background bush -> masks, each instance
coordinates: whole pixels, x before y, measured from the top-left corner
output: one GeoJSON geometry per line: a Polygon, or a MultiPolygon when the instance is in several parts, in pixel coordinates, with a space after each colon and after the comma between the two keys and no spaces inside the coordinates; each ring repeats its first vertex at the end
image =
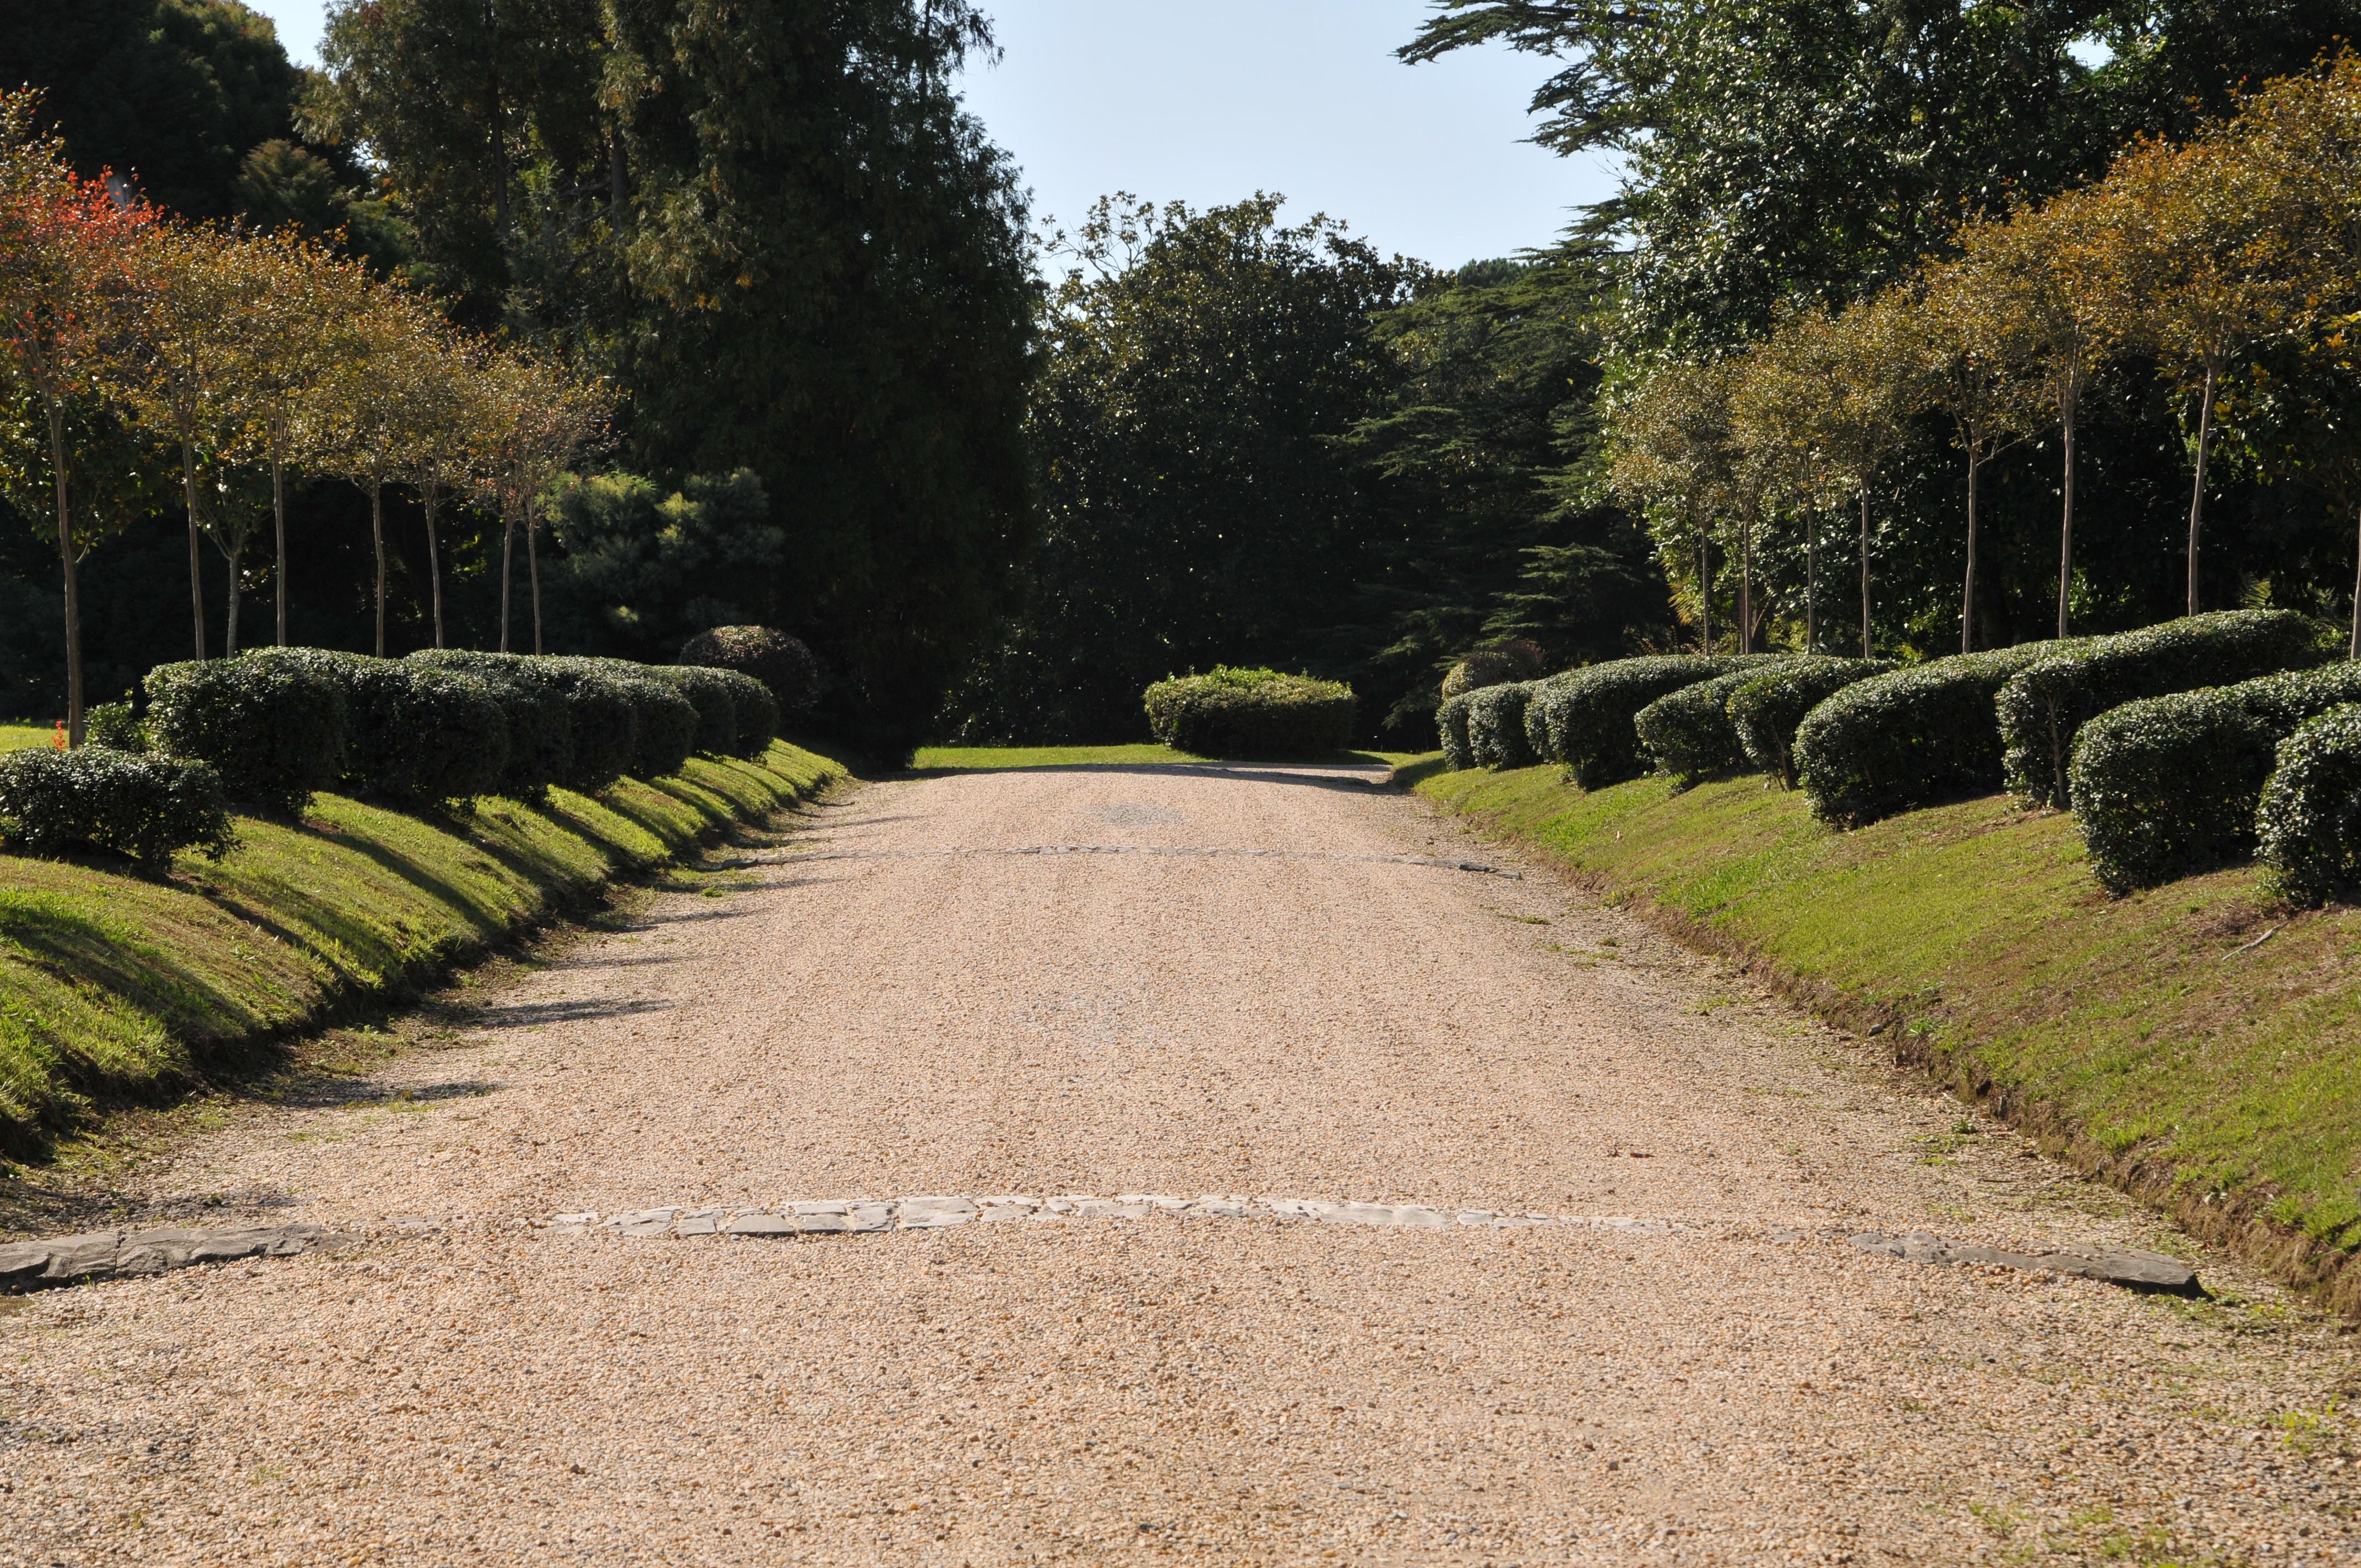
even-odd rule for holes
{"type": "Polygon", "coordinates": [[[698,723],[695,750],[713,755],[730,755],[736,751],[738,725],[735,696],[726,671],[700,664],[698,665],[642,666],[648,675],[675,688],[696,708],[698,723]]]}
{"type": "Polygon", "coordinates": [[[2258,801],[2277,762],[2279,744],[2310,719],[2345,704],[2361,702],[2361,663],[2341,663],[2322,668],[2268,676],[2228,686],[2168,695],[2120,706],[2083,725],[2070,766],[2070,789],[2094,872],[2110,891],[2122,894],[2248,855],[2255,848],[2258,801]]]}
{"type": "Polygon", "coordinates": [[[1729,697],[1725,708],[1732,729],[1749,762],[1789,790],[1797,783],[1793,748],[1795,732],[1805,717],[1828,696],[1852,684],[1894,670],[1894,661],[1850,659],[1817,655],[1795,657],[1758,672],[1746,672],[1729,697]]]}
{"type": "Polygon", "coordinates": [[[509,742],[497,792],[529,804],[541,804],[550,785],[568,784],[575,772],[571,707],[561,681],[528,656],[458,650],[429,650],[410,653],[403,663],[469,675],[480,680],[502,713],[509,742]]]}
{"type": "Polygon", "coordinates": [[[1353,737],[1356,702],[1352,689],[1345,685],[1264,669],[1233,669],[1223,665],[1208,674],[1168,678],[1148,687],[1143,698],[1152,733],[1166,744],[1202,755],[1249,758],[1308,755],[1349,749],[1353,737]]]}
{"type": "Polygon", "coordinates": [[[2306,721],[2277,747],[2274,769],[2260,797],[2256,817],[2259,850],[2274,890],[2296,903],[2316,904],[2361,890],[2361,706],[2346,704],[2306,721]]]}
{"type": "Polygon", "coordinates": [[[1799,776],[1816,815],[1839,825],[1855,826],[1897,812],[1958,797],[1997,791],[2003,784],[2002,744],[1994,704],[1999,688],[2019,672],[2045,659],[2087,647],[2087,640],[2068,640],[1938,659],[1848,685],[1808,712],[1795,731],[1793,751],[1799,776]]]}
{"type": "Polygon", "coordinates": [[[1531,641],[1518,639],[1494,647],[1474,651],[1456,661],[1446,674],[1441,687],[1441,697],[1447,699],[1497,685],[1532,680],[1542,674],[1546,667],[1544,652],[1531,641]]]}
{"type": "Polygon", "coordinates": [[[2283,670],[2317,665],[2332,655],[2316,623],[2288,610],[2244,610],[2199,615],[2120,635],[2099,638],[2078,651],[2042,659],[2014,674],[2001,688],[1995,703],[2003,741],[2004,786],[2036,803],[2063,808],[2070,801],[2068,775],[2074,737],[2087,720],[2132,700],[2205,686],[2228,685],[2283,670]]]}
{"type": "Polygon", "coordinates": [[[144,722],[136,713],[132,704],[126,701],[94,705],[85,715],[85,738],[88,742],[125,751],[140,752],[151,749],[144,722]]]}
{"type": "Polygon", "coordinates": [[[168,869],[174,851],[196,847],[217,858],[235,842],[217,773],[203,762],[130,752],[88,743],[70,752],[39,747],[0,755],[0,830],[17,849],[42,855],[93,849],[129,856],[155,869],[168,869]]]}
{"type": "Polygon", "coordinates": [[[762,681],[778,701],[782,722],[808,713],[821,693],[818,668],[807,647],[798,638],[762,625],[715,627],[690,639],[681,649],[676,663],[734,670],[762,681]]]}
{"type": "Polygon", "coordinates": [[[1528,710],[1528,736],[1547,742],[1535,748],[1541,755],[1565,765],[1575,782],[1587,791],[1641,775],[1646,769],[1633,719],[1641,709],[1668,693],[1736,670],[1756,668],[1771,661],[1772,655],[1721,656],[1662,655],[1608,662],[1549,678],[1532,698],[1528,710]]]}
{"type": "Polygon", "coordinates": [[[148,728],[157,748],[170,755],[207,763],[215,771],[226,799],[271,814],[299,816],[313,792],[334,787],[343,773],[348,714],[343,685],[328,665],[332,655],[302,656],[313,651],[277,650],[234,658],[160,665],[149,672],[144,684],[149,700],[148,728]]]}
{"type": "Polygon", "coordinates": [[[1535,688],[1531,682],[1513,682],[1483,686],[1468,693],[1466,723],[1468,748],[1473,765],[1500,770],[1530,766],[1540,761],[1529,744],[1525,723],[1529,702],[1535,688]]]}
{"type": "MultiPolygon", "coordinates": [[[[1634,729],[1658,771],[1673,778],[1682,789],[1711,778],[1745,771],[1750,760],[1728,711],[1729,700],[1741,685],[1763,677],[1764,670],[1750,667],[1686,685],[1654,700],[1634,716],[1634,729]]],[[[1768,667],[1776,671],[1785,660],[1768,667]]]]}
{"type": "Polygon", "coordinates": [[[762,682],[738,671],[719,669],[713,671],[731,693],[735,722],[733,754],[749,759],[763,758],[780,730],[780,709],[775,696],[762,682]]]}
{"type": "Polygon", "coordinates": [[[1446,767],[1460,772],[1476,765],[1469,733],[1469,705],[1472,694],[1464,692],[1447,697],[1438,706],[1435,716],[1440,743],[1446,767]]]}

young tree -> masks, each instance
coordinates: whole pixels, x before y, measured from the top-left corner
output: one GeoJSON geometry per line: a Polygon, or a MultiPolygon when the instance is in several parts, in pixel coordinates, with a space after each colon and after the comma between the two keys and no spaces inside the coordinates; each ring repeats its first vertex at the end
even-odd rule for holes
{"type": "Polygon", "coordinates": [[[38,405],[47,443],[8,456],[26,471],[47,466],[55,504],[56,532],[63,585],[69,744],[80,746],[84,730],[78,563],[105,526],[103,513],[85,507],[89,522],[78,531],[72,501],[70,421],[106,418],[102,407],[119,390],[125,313],[135,279],[129,262],[153,215],[143,205],[119,198],[105,181],[79,180],[65,168],[61,143],[35,128],[35,93],[0,93],[0,366],[8,382],[38,405]]]}
{"type": "Polygon", "coordinates": [[[375,653],[387,654],[388,574],[382,500],[385,485],[401,482],[409,472],[407,457],[416,435],[419,383],[428,375],[443,323],[421,302],[394,286],[375,283],[361,272],[336,273],[342,284],[335,303],[351,329],[347,348],[319,387],[319,466],[361,487],[369,494],[375,567],[375,653]]]}
{"type": "Polygon", "coordinates": [[[1766,493],[1783,497],[1802,519],[1806,532],[1805,652],[1817,653],[1817,536],[1821,518],[1849,497],[1845,477],[1828,450],[1836,378],[1840,372],[1834,352],[1832,323],[1823,312],[1795,312],[1785,314],[1773,333],[1749,348],[1740,367],[1730,405],[1732,428],[1747,461],[1760,470],[1766,493]]]}
{"type": "MultiPolygon", "coordinates": [[[[1731,367],[1728,362],[1665,360],[1649,368],[1630,391],[1611,403],[1607,424],[1609,486],[1662,521],[1670,535],[1659,533],[1668,563],[1693,549],[1696,559],[1701,652],[1713,647],[1709,529],[1716,512],[1728,506],[1737,487],[1740,455],[1730,428],[1731,367]]],[[[1754,622],[1752,602],[1751,515],[1741,511],[1740,651],[1750,652],[1754,622]]]]}
{"type": "Polygon", "coordinates": [[[428,548],[434,647],[446,647],[439,545],[439,520],[443,503],[455,494],[466,494],[484,459],[483,450],[491,417],[489,400],[478,382],[482,346],[455,338],[446,332],[429,331],[417,340],[404,383],[408,400],[400,419],[407,435],[400,459],[400,473],[422,499],[428,548]]]}
{"type": "Polygon", "coordinates": [[[1858,302],[1827,322],[1824,348],[1829,372],[1814,411],[1819,427],[1816,443],[1834,474],[1857,500],[1860,517],[1859,558],[1861,658],[1872,657],[1872,535],[1871,493],[1879,473],[1906,435],[1909,420],[1923,404],[1925,390],[1909,329],[1907,296],[1888,291],[1858,302]]]}

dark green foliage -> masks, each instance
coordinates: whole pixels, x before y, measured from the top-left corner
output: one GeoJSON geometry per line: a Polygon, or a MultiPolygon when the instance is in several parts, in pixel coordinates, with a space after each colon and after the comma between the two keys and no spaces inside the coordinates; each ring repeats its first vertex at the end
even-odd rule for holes
{"type": "Polygon", "coordinates": [[[541,661],[527,656],[451,650],[426,650],[410,654],[406,661],[433,669],[461,673],[481,681],[502,713],[509,742],[497,792],[529,804],[540,804],[552,784],[565,784],[576,776],[571,707],[564,682],[541,661]]]}
{"type": "Polygon", "coordinates": [[[2275,766],[2257,805],[2257,820],[2260,857],[2269,868],[2271,883],[2280,894],[2297,903],[2318,904],[2334,897],[2352,898],[2361,888],[2361,704],[2335,707],[2302,724],[2277,748],[2275,766]]]}
{"type": "Polygon", "coordinates": [[[731,696],[735,724],[732,754],[753,760],[764,756],[780,729],[779,702],[763,682],[734,670],[722,669],[714,672],[731,696]]]}
{"type": "Polygon", "coordinates": [[[1769,661],[1767,655],[1724,656],[1658,655],[1616,661],[1566,673],[1542,684],[1529,708],[1528,729],[1547,740],[1540,754],[1566,767],[1572,779],[1584,789],[1597,789],[1641,775],[1646,768],[1634,719],[1639,711],[1668,693],[1738,670],[1754,668],[1769,661]]]}
{"type": "Polygon", "coordinates": [[[1448,698],[1504,683],[1533,680],[1544,673],[1543,650],[1527,640],[1518,639],[1497,646],[1483,648],[1466,654],[1454,663],[1442,682],[1441,696],[1448,698]]]}
{"type": "Polygon", "coordinates": [[[767,626],[715,626],[693,637],[681,648],[676,663],[733,670],[756,678],[770,689],[777,703],[781,719],[793,718],[809,711],[818,696],[818,669],[807,647],[796,638],[767,626]]]}
{"type": "Polygon", "coordinates": [[[650,667],[618,659],[566,658],[544,661],[551,665],[593,668],[603,674],[631,707],[631,747],[624,771],[645,781],[674,774],[697,749],[701,719],[697,708],[678,689],[653,674],[650,667]]]}
{"type": "Polygon", "coordinates": [[[1455,771],[1461,771],[1476,766],[1470,735],[1469,707],[1474,693],[1462,693],[1445,698],[1436,709],[1435,721],[1446,766],[1455,771]]]}
{"type": "Polygon", "coordinates": [[[773,521],[762,482],[752,469],[741,468],[724,475],[693,475],[671,496],[648,478],[623,472],[561,479],[552,496],[549,522],[565,555],[549,572],[549,599],[565,609],[552,616],[551,638],[560,646],[607,650],[643,663],[660,659],[701,628],[761,618],[773,610],[785,536],[773,521]]]}
{"type": "Polygon", "coordinates": [[[566,703],[571,746],[568,773],[560,782],[584,794],[600,790],[633,769],[636,753],[636,709],[630,692],[604,667],[606,661],[574,658],[533,659],[533,670],[551,684],[566,703]]]}
{"type": "Polygon", "coordinates": [[[1347,685],[1264,669],[1237,669],[1219,665],[1210,674],[1170,677],[1148,687],[1143,698],[1151,731],[1162,742],[1196,754],[1219,757],[1266,758],[1317,755],[1349,748],[1354,733],[1355,696],[1347,685]]]}
{"type": "MultiPolygon", "coordinates": [[[[1766,671],[1750,667],[1682,687],[1654,700],[1634,716],[1634,729],[1658,771],[1686,789],[1707,780],[1743,771],[1750,759],[1730,714],[1729,701],[1743,686],[1764,678],[1766,671]]],[[[1784,661],[1771,667],[1773,672],[1784,666],[1784,661]]]]}
{"type": "Polygon", "coordinates": [[[1749,762],[1789,790],[1797,781],[1792,744],[1798,726],[1812,709],[1844,687],[1894,669],[1893,661],[1811,657],[1796,657],[1749,676],[1731,691],[1726,706],[1727,715],[1749,762]]]}
{"type": "Polygon", "coordinates": [[[2004,753],[1993,702],[2000,688],[2017,673],[2047,658],[2084,648],[2088,640],[2067,640],[1938,659],[1846,685],[1810,711],[1796,729],[1793,748],[1795,767],[1816,816],[1850,828],[1900,811],[2002,788],[2004,753]]]}
{"type": "Polygon", "coordinates": [[[648,674],[671,685],[689,700],[698,718],[696,750],[713,755],[729,755],[737,752],[739,727],[734,685],[725,672],[697,665],[642,666],[648,674]]]}
{"type": "Polygon", "coordinates": [[[1527,709],[1537,683],[1515,682],[1483,686],[1467,695],[1466,727],[1469,751],[1474,765],[1499,770],[1530,766],[1539,761],[1529,744],[1526,730],[1527,709]]]}
{"type": "Polygon", "coordinates": [[[350,791],[408,806],[429,806],[495,793],[506,776],[510,749],[509,724],[504,707],[490,683],[471,674],[407,660],[379,660],[355,655],[346,661],[345,679],[350,718],[345,781],[350,791]]]}
{"type": "Polygon", "coordinates": [[[2361,702],[2361,663],[2339,663],[2318,669],[2270,675],[2228,686],[2184,692],[2128,703],[2084,724],[2070,766],[2070,790],[2095,875],[2111,891],[2121,894],[2251,854],[2256,842],[2257,803],[2277,762],[2279,744],[2309,719],[2345,704],[2361,702]]]}
{"type": "Polygon", "coordinates": [[[314,792],[335,787],[343,773],[348,719],[343,682],[324,665],[330,655],[308,660],[291,650],[202,662],[161,665],[148,673],[144,685],[148,700],[148,728],[156,749],[169,755],[206,762],[217,773],[226,799],[268,814],[298,817],[314,792]]]}
{"type": "Polygon", "coordinates": [[[88,742],[123,751],[140,752],[149,750],[148,737],[131,703],[126,701],[95,705],[85,713],[85,733],[88,742]]]}
{"type": "Polygon", "coordinates": [[[21,851],[47,856],[92,849],[130,856],[159,871],[168,870],[174,851],[195,847],[217,859],[235,843],[218,777],[205,763],[126,751],[87,744],[70,752],[38,747],[0,755],[0,834],[21,851]]]}
{"type": "Polygon", "coordinates": [[[2225,685],[2277,671],[2318,664],[2331,655],[2315,623],[2289,610],[2245,610],[2206,614],[2093,641],[2084,649],[2039,661],[2017,673],[2000,690],[1997,699],[2006,787],[2040,805],[2061,807],[2068,804],[2068,771],[2075,735],[2087,720],[2133,699],[2212,685],[2225,685]]]}

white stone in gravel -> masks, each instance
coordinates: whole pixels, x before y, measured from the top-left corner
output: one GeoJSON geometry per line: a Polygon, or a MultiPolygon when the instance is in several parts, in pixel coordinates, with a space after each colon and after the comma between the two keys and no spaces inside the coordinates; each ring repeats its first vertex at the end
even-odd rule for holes
{"type": "Polygon", "coordinates": [[[788,1212],[795,1217],[799,1231],[807,1234],[847,1233],[857,1229],[851,1212],[854,1205],[840,1201],[798,1201],[788,1206],[788,1212]]]}
{"type": "Polygon", "coordinates": [[[977,1218],[980,1223],[992,1223],[1033,1217],[1043,1207],[1038,1200],[1024,1196],[1003,1195],[980,1197],[975,1200],[978,1211],[977,1218]]]}
{"type": "Polygon", "coordinates": [[[683,1213],[675,1223],[673,1234],[679,1236],[717,1234],[728,1219],[728,1211],[719,1208],[705,1208],[683,1213]]]}
{"type": "Polygon", "coordinates": [[[722,1234],[735,1235],[774,1235],[797,1234],[802,1228],[795,1216],[772,1210],[750,1209],[735,1212],[722,1228],[722,1234]]]}
{"type": "Polygon", "coordinates": [[[670,1207],[616,1215],[608,1221],[605,1227],[621,1235],[631,1237],[651,1237],[667,1234],[678,1211],[670,1207]]]}
{"type": "Polygon", "coordinates": [[[941,1228],[967,1223],[977,1217],[979,1206],[972,1201],[963,1197],[939,1196],[911,1196],[898,1201],[898,1224],[901,1229],[941,1228]]]}
{"type": "Polygon", "coordinates": [[[895,1204],[889,1201],[857,1201],[848,1206],[851,1222],[849,1229],[857,1234],[892,1230],[895,1226],[895,1204]]]}
{"type": "Polygon", "coordinates": [[[1144,1199],[1103,1198],[1086,1195],[1064,1195],[1049,1199],[1045,1207],[1052,1213],[1084,1218],[1146,1218],[1151,1212],[1150,1204],[1144,1199]]]}

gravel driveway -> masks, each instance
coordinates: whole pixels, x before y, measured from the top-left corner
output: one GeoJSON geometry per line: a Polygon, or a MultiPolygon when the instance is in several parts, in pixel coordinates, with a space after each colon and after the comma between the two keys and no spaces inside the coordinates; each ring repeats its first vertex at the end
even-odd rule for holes
{"type": "Polygon", "coordinates": [[[2340,1331],[1795,1014],[1399,796],[1336,773],[1141,768],[961,774],[881,784],[815,809],[723,896],[675,895],[500,992],[456,1041],[405,1055],[345,1102],[258,1111],[190,1145],[153,1190],[277,1195],[267,1212],[369,1234],[345,1250],[0,1299],[0,1563],[2329,1563],[2361,1553],[2345,1396],[2356,1364],[2340,1331]],[[900,1196],[1235,1194],[1228,1217],[1051,1215],[884,1234],[648,1239],[542,1229],[551,1215],[900,1196]],[[1921,1232],[2026,1248],[2084,1241],[2183,1252],[2221,1299],[2196,1302],[2010,1268],[1918,1265],[1850,1245],[1861,1231],[1921,1232]],[[1280,1218],[1262,1196],[1651,1222],[1392,1228],[1280,1218]]]}

